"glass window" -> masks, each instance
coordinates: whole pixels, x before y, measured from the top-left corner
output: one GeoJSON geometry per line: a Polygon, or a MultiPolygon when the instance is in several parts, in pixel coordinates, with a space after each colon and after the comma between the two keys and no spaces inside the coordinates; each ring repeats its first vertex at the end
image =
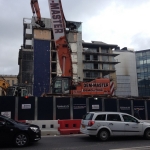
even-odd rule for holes
{"type": "Polygon", "coordinates": [[[90,60],[90,55],[85,55],[85,60],[90,60]]]}
{"type": "Polygon", "coordinates": [[[94,114],[92,113],[87,113],[83,118],[83,120],[92,120],[94,114]]]}
{"type": "Polygon", "coordinates": [[[8,83],[11,81],[7,80],[8,83]]]}
{"type": "Polygon", "coordinates": [[[64,88],[65,92],[67,90],[69,90],[69,82],[68,84],[69,81],[68,80],[64,80],[64,88]]]}
{"type": "Polygon", "coordinates": [[[99,115],[94,119],[97,120],[105,120],[106,118],[106,114],[102,114],[104,115],[99,115]]]}
{"type": "Polygon", "coordinates": [[[122,116],[124,120],[124,122],[136,122],[138,121],[134,118],[130,116],[126,115],[122,115],[122,116]]]}
{"type": "Polygon", "coordinates": [[[84,69],[93,69],[93,64],[91,63],[88,63],[84,64],[84,69]]]}
{"type": "Polygon", "coordinates": [[[108,49],[104,49],[104,47],[101,51],[101,53],[108,53],[109,50],[108,49]]]}
{"type": "Polygon", "coordinates": [[[107,120],[110,121],[121,121],[120,115],[116,114],[108,114],[107,116],[107,120]]]}
{"type": "Polygon", "coordinates": [[[102,56],[102,61],[109,61],[109,57],[107,56],[102,56]]]}
{"type": "Polygon", "coordinates": [[[95,64],[94,62],[94,69],[98,69],[98,64],[95,64]]]}
{"type": "Polygon", "coordinates": [[[109,70],[109,64],[103,64],[102,67],[104,70],[109,70]]]}
{"type": "Polygon", "coordinates": [[[57,80],[55,83],[54,88],[61,88],[62,87],[62,83],[61,80],[57,80]]]}
{"type": "Polygon", "coordinates": [[[12,85],[14,85],[14,80],[12,80],[12,85]]]}
{"type": "Polygon", "coordinates": [[[93,60],[98,60],[98,55],[93,55],[93,60]]]}
{"type": "Polygon", "coordinates": [[[140,60],[139,63],[142,64],[143,64],[143,60],[140,60]]]}

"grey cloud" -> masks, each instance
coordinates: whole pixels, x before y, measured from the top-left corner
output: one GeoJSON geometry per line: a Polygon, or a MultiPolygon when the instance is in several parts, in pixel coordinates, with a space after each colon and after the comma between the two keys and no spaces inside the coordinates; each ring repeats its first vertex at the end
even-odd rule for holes
{"type": "Polygon", "coordinates": [[[131,40],[131,45],[133,45],[135,50],[139,51],[138,50],[150,49],[150,37],[146,34],[139,33],[135,35],[134,35],[131,40]]]}
{"type": "MultiPolygon", "coordinates": [[[[0,16],[1,20],[0,21],[0,74],[4,73],[7,74],[18,74],[19,67],[17,62],[18,60],[18,54],[20,46],[23,44],[23,18],[31,18],[32,16],[32,12],[30,6],[30,0],[0,0],[0,9],[1,11],[0,16]]],[[[147,0],[62,0],[62,3],[64,10],[65,15],[67,20],[69,20],[80,21],[84,23],[84,26],[88,26],[88,24],[85,24],[87,20],[94,16],[95,16],[99,13],[103,12],[107,7],[114,3],[118,6],[122,6],[126,8],[130,7],[131,8],[145,3],[149,1],[147,0]]],[[[38,0],[40,5],[41,13],[42,17],[46,18],[50,18],[50,16],[48,4],[48,0],[38,0]]],[[[136,44],[136,41],[140,40],[139,45],[141,45],[139,48],[143,48],[142,47],[141,37],[138,38],[140,39],[134,38],[133,37],[132,44],[136,44]]],[[[91,38],[94,37],[91,32],[91,37],[85,37],[88,39],[95,40],[91,38]]],[[[146,36],[143,44],[148,46],[147,42],[146,41],[146,36]]],[[[84,33],[84,36],[89,35],[89,34],[84,33]]],[[[83,30],[85,33],[84,29],[83,30]]]]}

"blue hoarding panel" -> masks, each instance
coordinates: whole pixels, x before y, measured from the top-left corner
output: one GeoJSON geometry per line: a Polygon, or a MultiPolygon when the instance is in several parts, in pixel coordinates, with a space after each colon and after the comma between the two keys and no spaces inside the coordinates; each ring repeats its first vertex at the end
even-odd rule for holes
{"type": "Polygon", "coordinates": [[[62,98],[56,98],[56,120],[59,120],[57,119],[61,120],[70,119],[70,98],[64,98],[66,97],[62,98]]]}
{"type": "Polygon", "coordinates": [[[36,40],[35,38],[34,43],[34,87],[33,92],[34,96],[40,96],[43,94],[41,93],[47,92],[45,93],[49,92],[50,84],[50,41],[42,40],[36,40]]]}
{"type": "Polygon", "coordinates": [[[104,99],[105,109],[105,111],[109,111],[110,113],[110,111],[115,112],[117,112],[117,103],[116,99],[104,99]]]}
{"type": "Polygon", "coordinates": [[[131,115],[131,100],[121,99],[119,101],[119,108],[120,112],[122,112],[127,113],[131,115]]]}
{"type": "Polygon", "coordinates": [[[86,113],[86,98],[73,98],[73,119],[82,119],[83,115],[87,114],[86,113]]]}
{"type": "Polygon", "coordinates": [[[93,111],[91,112],[96,111],[102,111],[102,102],[101,98],[98,98],[96,101],[94,98],[90,98],[89,101],[89,111],[93,111]]]}
{"type": "Polygon", "coordinates": [[[146,116],[145,118],[145,101],[143,100],[134,100],[133,103],[134,116],[139,119],[144,120],[145,120],[146,116]]]}

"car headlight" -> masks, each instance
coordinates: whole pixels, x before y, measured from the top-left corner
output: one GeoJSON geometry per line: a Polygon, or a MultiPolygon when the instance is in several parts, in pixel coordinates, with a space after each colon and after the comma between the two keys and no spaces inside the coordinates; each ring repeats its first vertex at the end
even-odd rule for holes
{"type": "Polygon", "coordinates": [[[35,132],[38,132],[38,128],[34,127],[30,127],[31,130],[35,132]]]}

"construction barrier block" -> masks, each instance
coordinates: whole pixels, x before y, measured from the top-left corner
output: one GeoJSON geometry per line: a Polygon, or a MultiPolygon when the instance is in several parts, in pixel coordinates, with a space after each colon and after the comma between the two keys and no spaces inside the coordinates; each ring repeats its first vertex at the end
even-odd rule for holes
{"type": "Polygon", "coordinates": [[[59,133],[58,129],[60,125],[58,124],[58,120],[28,120],[25,122],[32,124],[38,125],[39,126],[41,130],[41,134],[42,136],[51,135],[60,135],[60,131],[59,133]]]}
{"type": "Polygon", "coordinates": [[[59,126],[58,131],[61,132],[59,133],[63,135],[74,134],[79,134],[80,132],[80,128],[81,120],[58,120],[58,124],[60,124],[60,128],[59,126]]]}

